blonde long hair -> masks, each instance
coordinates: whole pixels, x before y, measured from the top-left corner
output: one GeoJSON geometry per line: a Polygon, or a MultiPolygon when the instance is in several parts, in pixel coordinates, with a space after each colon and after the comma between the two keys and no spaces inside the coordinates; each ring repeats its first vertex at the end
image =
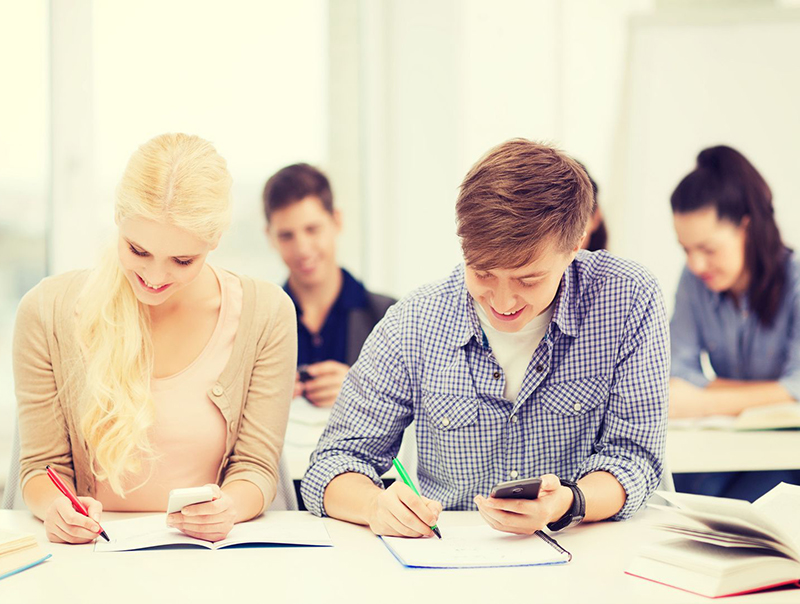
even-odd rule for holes
{"type": "MultiPolygon", "coordinates": [[[[155,407],[149,386],[154,364],[148,308],[139,302],[120,266],[116,250],[110,252],[88,278],[81,301],[76,332],[85,357],[86,374],[84,395],[81,400],[80,427],[88,446],[93,471],[98,479],[107,481],[115,493],[124,496],[123,480],[126,474],[135,474],[142,469],[142,459],[154,454],[147,434],[155,418],[155,407]]],[[[130,158],[115,195],[115,216],[117,224],[129,217],[138,217],[172,224],[207,242],[215,242],[230,222],[232,180],[225,161],[210,143],[198,137],[179,133],[160,135],[143,144],[130,158]]]]}

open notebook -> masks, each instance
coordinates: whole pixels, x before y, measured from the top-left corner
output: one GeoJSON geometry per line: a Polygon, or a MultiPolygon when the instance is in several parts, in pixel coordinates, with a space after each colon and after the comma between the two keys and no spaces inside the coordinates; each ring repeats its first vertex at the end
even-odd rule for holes
{"type": "Polygon", "coordinates": [[[110,542],[95,541],[94,552],[117,552],[169,546],[199,546],[214,550],[237,545],[329,546],[333,546],[322,519],[300,513],[289,518],[285,515],[274,516],[266,515],[252,521],[235,525],[225,540],[214,543],[190,537],[177,530],[166,526],[164,513],[127,520],[102,523],[110,538],[110,542]]]}
{"type": "Polygon", "coordinates": [[[499,532],[486,525],[470,526],[444,526],[440,525],[443,539],[431,538],[414,539],[399,537],[381,537],[384,543],[401,564],[408,567],[421,568],[465,568],[498,567],[562,564],[571,561],[571,554],[559,546],[557,542],[541,531],[531,536],[522,536],[499,532]]]}

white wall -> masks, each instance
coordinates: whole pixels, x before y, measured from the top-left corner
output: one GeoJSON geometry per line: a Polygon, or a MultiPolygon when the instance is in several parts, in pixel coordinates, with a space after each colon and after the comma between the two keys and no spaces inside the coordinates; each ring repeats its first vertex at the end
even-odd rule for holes
{"type": "Polygon", "coordinates": [[[624,80],[627,18],[652,6],[652,0],[615,0],[599,3],[588,0],[505,0],[489,3],[478,0],[428,2],[409,0],[365,4],[362,35],[365,81],[359,93],[368,118],[363,128],[365,181],[364,193],[366,236],[369,243],[364,273],[369,285],[399,296],[424,283],[445,276],[461,258],[455,231],[454,206],[460,182],[472,164],[494,145],[516,136],[555,143],[585,162],[603,190],[612,168],[611,159],[624,80]]]}
{"type": "Polygon", "coordinates": [[[323,0],[302,0],[280,5],[252,0],[225,2],[184,0],[121,2],[85,2],[91,8],[88,17],[70,27],[71,34],[90,48],[89,66],[81,63],[56,73],[69,78],[72,72],[90,73],[81,89],[87,109],[67,106],[54,116],[54,129],[76,130],[69,122],[89,111],[88,146],[78,159],[87,178],[82,189],[57,200],[58,210],[75,216],[85,227],[77,233],[72,220],[60,220],[55,224],[54,272],[93,265],[101,245],[113,235],[113,190],[134,148],[161,132],[180,131],[196,134],[211,141],[227,161],[234,180],[234,214],[231,229],[211,258],[214,263],[263,278],[281,280],[285,272],[276,253],[269,249],[265,236],[261,194],[266,178],[282,166],[300,160],[324,165],[327,157],[327,3],[323,0]]]}

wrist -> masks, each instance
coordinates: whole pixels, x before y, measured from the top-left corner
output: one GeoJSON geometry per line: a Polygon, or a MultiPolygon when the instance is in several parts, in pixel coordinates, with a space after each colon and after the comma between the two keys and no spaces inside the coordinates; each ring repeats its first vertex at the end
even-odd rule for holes
{"type": "Polygon", "coordinates": [[[555,522],[564,516],[572,507],[574,500],[574,495],[572,490],[568,487],[561,485],[556,493],[558,503],[547,523],[549,524],[555,522]]]}

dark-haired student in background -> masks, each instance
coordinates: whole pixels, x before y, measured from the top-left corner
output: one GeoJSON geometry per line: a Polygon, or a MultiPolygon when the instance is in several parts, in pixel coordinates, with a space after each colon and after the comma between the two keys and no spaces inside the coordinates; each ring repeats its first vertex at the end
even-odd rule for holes
{"type": "Polygon", "coordinates": [[[582,242],[581,247],[590,251],[597,251],[603,249],[607,249],[608,237],[606,226],[598,202],[598,185],[589,173],[585,166],[581,165],[586,172],[592,187],[594,201],[592,215],[587,227],[587,236],[582,242]]]}
{"type": "Polygon", "coordinates": [[[349,367],[355,362],[368,335],[395,300],[369,291],[348,272],[338,265],[336,257],[336,241],[342,225],[341,213],[334,207],[332,191],[327,177],[319,170],[307,164],[299,163],[282,168],[267,181],[263,195],[268,237],[290,272],[284,288],[295,303],[298,322],[298,366],[305,366],[312,379],[301,383],[298,375],[295,383],[294,396],[303,396],[316,406],[333,406],[349,367]]]}
{"type": "MultiPolygon", "coordinates": [[[[783,243],[774,216],[771,191],[763,178],[747,159],[731,147],[719,146],[703,150],[698,156],[696,168],[682,180],[670,198],[677,237],[688,258],[678,288],[674,315],[671,321],[672,357],[670,417],[697,417],[711,415],[735,415],[750,407],[800,399],[800,267],[796,255],[783,243]],[[717,378],[710,381],[702,372],[700,358],[706,352],[717,378]]],[[[754,500],[780,481],[800,483],[799,471],[774,471],[676,475],[675,482],[679,491],[754,500]]]]}

